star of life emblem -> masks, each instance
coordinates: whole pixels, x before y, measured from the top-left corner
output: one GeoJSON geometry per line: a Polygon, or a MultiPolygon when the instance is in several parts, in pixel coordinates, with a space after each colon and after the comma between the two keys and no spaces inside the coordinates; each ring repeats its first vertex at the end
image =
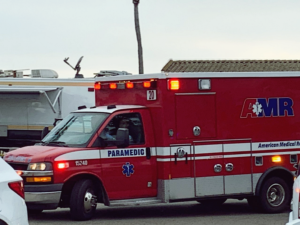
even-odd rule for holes
{"type": "Polygon", "coordinates": [[[262,111],[262,106],[259,102],[255,102],[257,103],[253,104],[253,113],[254,113],[258,116],[262,111]]]}
{"type": "Polygon", "coordinates": [[[127,162],[122,166],[123,170],[122,174],[127,176],[125,177],[130,177],[134,172],[133,167],[134,169],[134,165],[129,163],[130,162],[127,162]]]}

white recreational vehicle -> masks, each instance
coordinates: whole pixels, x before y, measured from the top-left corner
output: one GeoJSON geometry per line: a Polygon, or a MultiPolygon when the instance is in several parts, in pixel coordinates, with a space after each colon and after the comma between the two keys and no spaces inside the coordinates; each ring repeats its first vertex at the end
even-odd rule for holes
{"type": "Polygon", "coordinates": [[[52,70],[47,70],[32,70],[31,75],[24,76],[22,71],[3,71],[0,74],[0,151],[7,151],[14,148],[33,144],[40,141],[41,133],[44,127],[48,127],[51,129],[54,125],[55,120],[62,118],[71,111],[77,110],[77,107],[83,105],[90,107],[95,105],[94,82],[94,78],[79,78],[63,79],[59,78],[56,72],[52,70]]]}

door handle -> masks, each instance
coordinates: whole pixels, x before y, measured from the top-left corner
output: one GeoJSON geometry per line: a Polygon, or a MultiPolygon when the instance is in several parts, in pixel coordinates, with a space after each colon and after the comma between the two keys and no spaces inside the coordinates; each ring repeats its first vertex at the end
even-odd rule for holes
{"type": "Polygon", "coordinates": [[[227,172],[231,172],[232,171],[234,167],[232,163],[227,163],[225,166],[225,168],[227,172]]]}
{"type": "Polygon", "coordinates": [[[151,158],[151,154],[150,147],[146,147],[146,158],[149,159],[151,158]]]}
{"type": "Polygon", "coordinates": [[[214,167],[214,171],[218,173],[222,171],[222,165],[220,164],[216,164],[214,167]]]}

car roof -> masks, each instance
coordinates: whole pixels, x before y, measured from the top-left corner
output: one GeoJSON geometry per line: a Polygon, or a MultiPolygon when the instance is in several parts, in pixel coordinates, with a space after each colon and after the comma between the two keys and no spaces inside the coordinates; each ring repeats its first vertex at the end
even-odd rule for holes
{"type": "Polygon", "coordinates": [[[137,105],[112,105],[110,106],[100,106],[96,107],[86,108],[80,110],[74,111],[77,112],[97,112],[112,113],[119,110],[134,109],[141,108],[145,108],[145,106],[137,105]]]}

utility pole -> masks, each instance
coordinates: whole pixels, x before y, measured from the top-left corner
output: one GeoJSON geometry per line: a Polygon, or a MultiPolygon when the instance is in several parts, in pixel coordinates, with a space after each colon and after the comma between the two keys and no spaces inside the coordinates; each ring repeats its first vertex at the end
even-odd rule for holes
{"type": "Polygon", "coordinates": [[[135,27],[137,39],[138,45],[138,49],[139,67],[139,74],[144,74],[143,61],[143,54],[142,49],[141,36],[139,22],[138,9],[138,5],[140,1],[141,0],[133,0],[134,8],[134,9],[135,27]]]}

